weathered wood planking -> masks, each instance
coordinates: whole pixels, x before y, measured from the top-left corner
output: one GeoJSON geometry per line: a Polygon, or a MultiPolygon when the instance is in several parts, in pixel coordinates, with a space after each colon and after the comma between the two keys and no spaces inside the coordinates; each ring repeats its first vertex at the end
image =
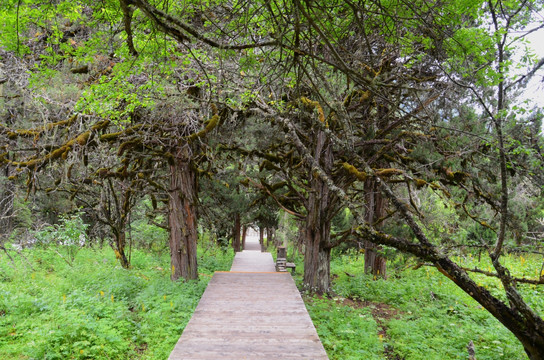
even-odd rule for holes
{"type": "Polygon", "coordinates": [[[275,272],[275,265],[271,254],[267,252],[261,252],[258,237],[247,237],[244,251],[236,253],[233,263],[231,267],[231,271],[246,272],[275,272]]]}
{"type": "Polygon", "coordinates": [[[271,254],[258,251],[246,251],[237,253],[230,272],[215,272],[195,311],[169,358],[171,360],[189,359],[200,360],[237,360],[242,359],[261,360],[328,359],[300,295],[290,274],[274,272],[274,264],[271,254]]]}
{"type": "Polygon", "coordinates": [[[216,272],[213,277],[169,359],[238,359],[328,359],[298,291],[290,274],[286,273],[240,273],[216,272]]]}
{"type": "Polygon", "coordinates": [[[261,251],[261,246],[259,242],[259,239],[255,237],[246,237],[246,243],[245,241],[244,251],[251,250],[257,251],[261,251]]]}
{"type": "Polygon", "coordinates": [[[267,252],[253,251],[245,251],[236,253],[233,263],[231,267],[231,271],[256,272],[275,272],[275,265],[271,254],[267,252]]]}

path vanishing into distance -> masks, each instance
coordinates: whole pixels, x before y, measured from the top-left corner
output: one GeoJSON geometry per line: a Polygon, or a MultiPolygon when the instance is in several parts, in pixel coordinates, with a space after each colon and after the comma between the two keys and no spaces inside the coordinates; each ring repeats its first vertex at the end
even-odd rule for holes
{"type": "Polygon", "coordinates": [[[274,262],[270,253],[260,251],[259,238],[247,236],[245,250],[237,253],[233,262],[230,272],[215,272],[206,289],[196,309],[169,358],[171,360],[190,359],[229,360],[252,359],[280,360],[303,359],[319,360],[328,358],[307,311],[300,294],[289,272],[276,272],[274,262]]]}

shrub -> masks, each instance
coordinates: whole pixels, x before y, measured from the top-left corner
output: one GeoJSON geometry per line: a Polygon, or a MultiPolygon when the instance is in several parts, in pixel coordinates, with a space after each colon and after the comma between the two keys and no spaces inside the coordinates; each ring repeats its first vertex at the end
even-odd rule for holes
{"type": "Polygon", "coordinates": [[[87,239],[85,232],[88,226],[88,225],[84,223],[81,217],[82,213],[78,212],[78,213],[68,216],[61,217],[59,224],[51,225],[47,226],[41,230],[33,232],[37,243],[36,244],[42,247],[51,247],[56,250],[57,254],[63,258],[69,265],[72,265],[76,255],[80,248],[86,245],[87,239]]]}

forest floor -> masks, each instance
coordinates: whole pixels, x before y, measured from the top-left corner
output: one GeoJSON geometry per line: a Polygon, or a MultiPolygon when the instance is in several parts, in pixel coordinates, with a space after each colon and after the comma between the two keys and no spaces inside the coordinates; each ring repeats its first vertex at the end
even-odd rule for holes
{"type": "MultiPolygon", "coordinates": [[[[522,347],[515,337],[501,324],[476,302],[432,267],[419,267],[413,259],[399,256],[389,264],[387,281],[364,274],[363,267],[364,254],[354,252],[340,256],[334,256],[331,265],[331,272],[333,280],[333,294],[326,296],[305,296],[306,305],[330,359],[344,360],[348,359],[425,360],[468,359],[467,345],[472,341],[475,347],[477,360],[518,360],[527,359],[522,347]]],[[[542,264],[541,257],[509,255],[503,259],[521,275],[536,277],[542,264]]],[[[531,285],[520,285],[524,297],[539,313],[544,313],[544,290],[531,285]]],[[[501,293],[500,284],[495,279],[479,276],[475,279],[498,297],[501,293]]],[[[470,256],[456,259],[467,266],[485,268],[489,265],[470,256]]],[[[297,273],[295,277],[300,285],[303,272],[301,259],[297,258],[297,273]]]]}
{"type": "MultiPolygon", "coordinates": [[[[11,261],[3,253],[0,257],[0,359],[119,359],[128,360],[151,359],[162,360],[168,357],[199,301],[214,271],[229,271],[233,256],[232,250],[223,251],[211,247],[199,250],[199,267],[200,279],[196,281],[172,283],[169,276],[169,257],[167,251],[160,254],[151,254],[147,251],[134,250],[132,254],[132,268],[127,270],[120,267],[111,249],[85,248],[79,250],[71,266],[59,256],[56,249],[52,248],[24,250],[11,261]]],[[[391,360],[468,359],[467,344],[473,340],[478,360],[521,360],[526,358],[521,346],[511,333],[478,304],[432,267],[417,266],[415,259],[398,255],[388,262],[388,279],[374,278],[363,273],[363,253],[349,252],[345,254],[334,254],[331,266],[334,293],[324,297],[313,296],[303,293],[306,306],[330,360],[369,359],[391,360]]],[[[502,260],[515,271],[514,275],[535,277],[541,270],[542,257],[507,255],[502,260]]],[[[544,313],[544,290],[531,285],[519,285],[521,292],[527,302],[540,313],[544,313]]],[[[494,279],[477,276],[476,281],[499,297],[502,292],[499,283],[494,279]]],[[[487,269],[489,265],[468,255],[455,259],[465,266],[487,269]]],[[[300,285],[303,271],[302,258],[295,257],[296,267],[295,281],[300,285]]]]}
{"type": "Polygon", "coordinates": [[[121,268],[111,248],[83,248],[77,254],[71,266],[57,254],[57,249],[52,248],[24,250],[20,255],[15,254],[13,263],[5,256],[0,256],[0,359],[120,359],[126,360],[149,359],[167,359],[199,301],[214,271],[226,271],[230,268],[233,256],[232,250],[224,252],[216,248],[199,249],[199,281],[172,283],[170,279],[168,251],[156,255],[135,249],[132,253],[132,267],[128,270],[121,268]]]}

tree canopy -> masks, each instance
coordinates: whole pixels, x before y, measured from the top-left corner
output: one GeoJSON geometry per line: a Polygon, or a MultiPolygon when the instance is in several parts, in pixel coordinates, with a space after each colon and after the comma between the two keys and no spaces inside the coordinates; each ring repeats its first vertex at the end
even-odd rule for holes
{"type": "Polygon", "coordinates": [[[523,100],[527,82],[540,76],[544,61],[531,52],[525,36],[542,29],[540,1],[385,1],[204,1],[106,0],[89,4],[83,1],[6,0],[0,7],[0,162],[2,169],[0,220],[7,225],[13,213],[13,192],[24,187],[28,194],[61,193],[99,222],[108,226],[114,238],[113,247],[125,268],[131,265],[125,254],[127,228],[133,208],[145,197],[155,212],[163,212],[168,223],[158,224],[168,229],[172,280],[198,278],[196,251],[199,218],[221,238],[233,229],[234,247],[238,250],[240,226],[254,222],[270,227],[277,221],[271,207],[280,208],[302,221],[305,250],[304,287],[320,294],[330,290],[330,251],[341,244],[358,243],[365,248],[366,268],[376,275],[386,276],[384,249],[395,248],[435,267],[478,302],[518,338],[531,359],[544,358],[544,324],[539,311],[524,300],[519,284],[544,284],[542,273],[533,279],[515,277],[500,258],[507,251],[541,251],[533,235],[542,209],[542,109],[523,100]],[[465,269],[453,259],[465,247],[480,249],[489,256],[494,269],[465,269]],[[471,271],[499,278],[505,291],[495,295],[471,279],[471,271]],[[353,215],[347,228],[335,229],[333,220],[346,209],[353,215]]]}

